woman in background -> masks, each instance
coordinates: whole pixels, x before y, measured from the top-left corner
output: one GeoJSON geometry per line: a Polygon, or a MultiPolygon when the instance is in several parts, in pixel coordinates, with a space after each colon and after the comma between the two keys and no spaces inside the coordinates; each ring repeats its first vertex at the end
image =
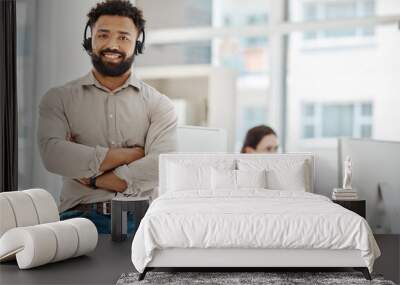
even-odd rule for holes
{"type": "Polygon", "coordinates": [[[264,125],[260,125],[250,129],[247,133],[245,139],[242,149],[241,148],[241,153],[276,153],[278,149],[278,143],[277,136],[274,130],[268,126],[264,125]]]}

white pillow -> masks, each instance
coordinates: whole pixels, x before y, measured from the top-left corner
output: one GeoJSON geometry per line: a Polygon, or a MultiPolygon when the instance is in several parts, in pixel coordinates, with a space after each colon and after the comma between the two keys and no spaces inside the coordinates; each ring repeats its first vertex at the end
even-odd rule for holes
{"type": "Polygon", "coordinates": [[[267,188],[267,172],[264,168],[263,170],[236,170],[237,180],[237,188],[267,188]]]}
{"type": "Polygon", "coordinates": [[[259,158],[257,159],[238,159],[238,166],[239,170],[250,170],[252,171],[265,169],[267,174],[267,189],[280,190],[305,191],[311,192],[310,170],[309,161],[301,159],[284,159],[280,158],[274,159],[265,159],[259,158]]]}
{"type": "Polygon", "coordinates": [[[306,171],[304,162],[302,163],[296,164],[291,167],[280,169],[272,169],[267,172],[268,187],[269,189],[278,190],[305,191],[303,192],[308,191],[308,184],[306,178],[306,171]]]}
{"type": "Polygon", "coordinates": [[[207,166],[198,166],[170,163],[168,167],[167,188],[170,191],[183,191],[191,189],[211,189],[211,167],[207,166]]]}
{"type": "Polygon", "coordinates": [[[226,169],[220,169],[212,168],[212,189],[216,190],[221,189],[226,189],[235,190],[236,188],[236,170],[226,169]]]}
{"type": "Polygon", "coordinates": [[[213,168],[211,174],[212,172],[212,188],[215,190],[221,189],[225,189],[236,190],[242,188],[267,188],[267,181],[266,170],[237,170],[221,169],[217,169],[213,168]]]}

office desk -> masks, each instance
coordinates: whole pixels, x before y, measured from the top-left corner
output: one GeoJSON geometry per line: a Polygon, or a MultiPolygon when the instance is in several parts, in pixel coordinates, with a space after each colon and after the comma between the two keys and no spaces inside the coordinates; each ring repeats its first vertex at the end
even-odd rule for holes
{"type": "Polygon", "coordinates": [[[0,285],[17,284],[115,284],[122,273],[135,271],[130,257],[131,251],[132,237],[123,242],[111,242],[111,235],[100,235],[96,249],[88,255],[62,261],[27,270],[19,270],[16,261],[9,262],[0,264],[0,285]]]}

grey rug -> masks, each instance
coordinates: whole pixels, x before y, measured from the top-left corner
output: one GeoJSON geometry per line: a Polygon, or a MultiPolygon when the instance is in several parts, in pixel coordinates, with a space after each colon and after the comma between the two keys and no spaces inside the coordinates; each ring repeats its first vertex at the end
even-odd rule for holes
{"type": "Polygon", "coordinates": [[[221,284],[225,285],[238,284],[260,284],[275,285],[280,284],[284,285],[301,284],[325,284],[332,285],[363,284],[396,285],[392,281],[384,280],[382,276],[378,275],[372,275],[373,281],[366,280],[360,272],[148,272],[144,280],[138,281],[139,273],[134,273],[122,274],[116,285],[151,284],[155,284],[159,285],[168,284],[176,285],[197,284],[221,284]]]}

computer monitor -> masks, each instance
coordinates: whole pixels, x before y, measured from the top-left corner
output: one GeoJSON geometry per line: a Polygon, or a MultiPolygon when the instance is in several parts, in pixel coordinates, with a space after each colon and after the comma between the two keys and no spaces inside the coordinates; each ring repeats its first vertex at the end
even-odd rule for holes
{"type": "Polygon", "coordinates": [[[190,126],[179,126],[177,129],[178,142],[178,146],[177,151],[180,152],[227,152],[227,135],[225,129],[204,127],[190,126]]]}
{"type": "Polygon", "coordinates": [[[352,161],[352,187],[357,189],[360,199],[366,199],[366,217],[374,233],[381,234],[400,234],[400,142],[382,141],[363,139],[341,138],[339,141],[338,171],[339,175],[339,187],[342,187],[343,169],[343,163],[347,156],[350,156],[352,161]]]}

